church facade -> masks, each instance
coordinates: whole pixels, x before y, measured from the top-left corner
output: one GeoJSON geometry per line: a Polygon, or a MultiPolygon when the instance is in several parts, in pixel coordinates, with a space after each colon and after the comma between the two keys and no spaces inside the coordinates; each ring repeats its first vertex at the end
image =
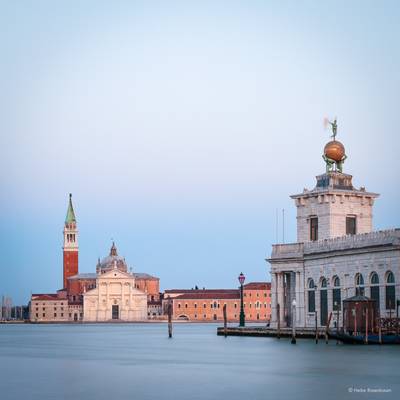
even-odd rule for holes
{"type": "Polygon", "coordinates": [[[115,244],[113,243],[108,256],[98,261],[95,273],[79,273],[79,252],[77,223],[70,195],[66,218],[63,233],[64,237],[63,256],[63,288],[54,293],[32,294],[29,306],[31,322],[94,322],[123,321],[127,322],[140,321],[153,317],[156,304],[161,311],[161,303],[159,289],[159,278],[143,273],[137,273],[130,271],[124,257],[119,256],[115,244]]]}
{"type": "MultiPolygon", "coordinates": [[[[376,317],[388,317],[398,312],[399,301],[400,263],[400,228],[373,232],[373,206],[378,194],[368,191],[363,187],[358,189],[353,186],[352,176],[342,172],[341,168],[333,170],[332,165],[334,161],[330,157],[327,162],[327,172],[316,177],[316,186],[311,190],[304,189],[302,193],[291,196],[297,208],[297,243],[273,245],[271,257],[267,260],[271,266],[271,278],[272,308],[271,327],[289,327],[294,324],[298,327],[310,328],[327,325],[331,312],[332,316],[331,326],[342,325],[343,300],[356,295],[362,295],[375,299],[376,317]]],[[[340,158],[342,164],[344,160],[344,146],[334,138],[332,142],[335,146],[343,148],[343,153],[340,158]]]]}
{"type": "Polygon", "coordinates": [[[147,297],[146,293],[138,289],[135,282],[135,275],[129,272],[124,258],[119,256],[114,242],[110,251],[110,255],[97,264],[95,282],[95,287],[83,293],[83,319],[87,322],[102,322],[111,320],[138,321],[147,319],[147,297]]]}

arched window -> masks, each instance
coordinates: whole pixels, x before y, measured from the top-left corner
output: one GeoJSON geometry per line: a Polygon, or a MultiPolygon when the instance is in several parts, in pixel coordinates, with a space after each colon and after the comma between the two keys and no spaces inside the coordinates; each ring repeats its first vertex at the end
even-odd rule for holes
{"type": "Polygon", "coordinates": [[[313,279],[310,279],[308,285],[308,312],[313,313],[311,312],[315,312],[315,285],[313,279]]]}
{"type": "Polygon", "coordinates": [[[364,294],[364,279],[362,275],[363,274],[357,273],[355,277],[356,295],[360,295],[363,296],[364,294]]]}
{"type": "Polygon", "coordinates": [[[340,280],[338,276],[335,276],[333,279],[332,301],[333,306],[333,310],[336,311],[341,309],[341,297],[340,280]]]}
{"type": "Polygon", "coordinates": [[[395,308],[395,281],[394,274],[390,271],[387,273],[386,280],[385,294],[386,300],[386,309],[390,310],[394,310],[395,308]]]}
{"type": "Polygon", "coordinates": [[[327,286],[327,282],[325,278],[322,278],[321,283],[321,288],[326,288],[327,286]]]}
{"type": "Polygon", "coordinates": [[[380,296],[379,279],[378,275],[376,272],[372,272],[370,278],[370,285],[371,283],[370,292],[370,299],[375,300],[375,304],[378,310],[379,310],[380,306],[380,296]]]}

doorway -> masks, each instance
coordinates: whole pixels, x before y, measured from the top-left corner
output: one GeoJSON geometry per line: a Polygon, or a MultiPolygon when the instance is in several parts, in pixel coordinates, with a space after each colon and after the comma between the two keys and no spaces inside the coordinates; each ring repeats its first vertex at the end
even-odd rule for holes
{"type": "Polygon", "coordinates": [[[117,305],[112,305],[112,319],[119,319],[119,306],[117,305]]]}

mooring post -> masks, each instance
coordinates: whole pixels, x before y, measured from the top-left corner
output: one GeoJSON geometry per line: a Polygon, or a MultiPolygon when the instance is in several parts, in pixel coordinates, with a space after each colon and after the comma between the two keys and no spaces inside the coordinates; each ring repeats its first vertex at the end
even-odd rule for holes
{"type": "Polygon", "coordinates": [[[318,318],[317,314],[318,314],[316,310],[315,312],[315,341],[317,345],[318,343],[318,318]]]}
{"type": "Polygon", "coordinates": [[[223,309],[224,326],[224,336],[227,337],[227,315],[226,306],[227,308],[226,304],[224,304],[223,309]]]}
{"type": "Polygon", "coordinates": [[[365,343],[368,344],[368,308],[366,308],[366,316],[365,337],[365,343]]]}
{"type": "Polygon", "coordinates": [[[168,332],[169,338],[172,338],[172,300],[169,300],[168,305],[168,332]]]}
{"type": "Polygon", "coordinates": [[[277,338],[280,339],[280,305],[278,302],[277,307],[277,311],[278,327],[277,325],[278,330],[277,334],[277,338]]]}
{"type": "Polygon", "coordinates": [[[336,310],[336,325],[337,323],[336,328],[336,344],[340,343],[339,342],[338,338],[339,332],[339,306],[338,302],[335,302],[336,310]]]}
{"type": "Polygon", "coordinates": [[[379,344],[382,344],[382,337],[381,320],[379,317],[378,321],[379,325],[378,330],[379,340],[379,344]]]}
{"type": "Polygon", "coordinates": [[[296,344],[296,332],[295,328],[296,320],[296,300],[293,300],[292,305],[292,335],[291,344],[296,344]]]}
{"type": "Polygon", "coordinates": [[[357,303],[354,308],[354,336],[357,336],[357,303]]]}
{"type": "Polygon", "coordinates": [[[326,344],[328,344],[329,334],[328,336],[330,324],[332,316],[332,312],[330,312],[328,320],[325,331],[325,340],[326,344]]]}

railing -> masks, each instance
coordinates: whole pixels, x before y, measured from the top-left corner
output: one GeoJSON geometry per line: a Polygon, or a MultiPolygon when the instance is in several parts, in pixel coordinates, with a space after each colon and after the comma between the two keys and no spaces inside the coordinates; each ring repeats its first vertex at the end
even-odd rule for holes
{"type": "Polygon", "coordinates": [[[400,329],[400,318],[378,318],[378,327],[380,327],[383,334],[387,334],[390,333],[399,335],[400,329]]]}
{"type": "Polygon", "coordinates": [[[347,235],[335,238],[316,241],[314,242],[304,242],[304,253],[306,254],[311,253],[358,248],[377,245],[393,244],[400,245],[400,229],[388,229],[390,230],[377,231],[368,233],[353,235],[347,235]]]}
{"type": "Polygon", "coordinates": [[[272,258],[284,258],[301,257],[303,254],[303,243],[292,243],[288,244],[276,244],[271,247],[273,247],[272,252],[272,258]]]}

